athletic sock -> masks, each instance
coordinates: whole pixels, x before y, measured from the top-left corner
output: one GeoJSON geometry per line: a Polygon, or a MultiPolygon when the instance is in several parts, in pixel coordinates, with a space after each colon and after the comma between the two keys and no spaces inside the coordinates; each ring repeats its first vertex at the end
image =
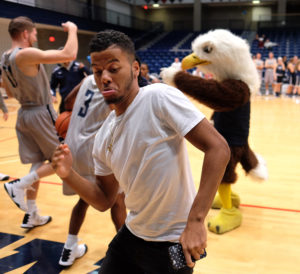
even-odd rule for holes
{"type": "Polygon", "coordinates": [[[78,238],[77,235],[68,234],[67,240],[65,244],[66,246],[66,248],[71,248],[74,244],[78,242],[78,238]]]}
{"type": "Polygon", "coordinates": [[[18,182],[18,187],[22,188],[24,189],[29,187],[35,182],[39,180],[39,177],[37,173],[35,172],[37,171],[33,171],[31,172],[25,176],[21,178],[19,184],[18,182]]]}
{"type": "Polygon", "coordinates": [[[30,213],[36,212],[38,209],[37,210],[36,200],[31,200],[27,199],[27,205],[28,209],[27,212],[30,213]]]}

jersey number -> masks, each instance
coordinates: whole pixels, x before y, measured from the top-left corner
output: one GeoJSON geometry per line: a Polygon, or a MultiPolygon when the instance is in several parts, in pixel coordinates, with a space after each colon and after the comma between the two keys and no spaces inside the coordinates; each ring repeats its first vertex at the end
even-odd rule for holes
{"type": "Polygon", "coordinates": [[[86,116],[89,106],[90,102],[91,102],[94,95],[94,92],[90,90],[87,90],[85,94],[86,98],[85,103],[84,101],[84,106],[81,107],[78,113],[79,116],[84,117],[86,116]]]}

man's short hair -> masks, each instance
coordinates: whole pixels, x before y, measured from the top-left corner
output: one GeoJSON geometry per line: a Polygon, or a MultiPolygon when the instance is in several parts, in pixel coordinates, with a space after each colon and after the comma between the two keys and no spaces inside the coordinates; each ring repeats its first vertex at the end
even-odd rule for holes
{"type": "Polygon", "coordinates": [[[11,20],[8,27],[8,31],[12,39],[17,39],[20,34],[21,33],[26,30],[30,32],[35,28],[35,24],[33,22],[30,18],[23,16],[19,16],[21,17],[17,17],[11,20]]]}
{"type": "Polygon", "coordinates": [[[107,30],[99,32],[92,38],[92,39],[89,45],[89,54],[93,53],[94,52],[100,52],[105,50],[109,47],[113,45],[114,45],[120,48],[125,51],[130,55],[132,55],[133,59],[132,61],[135,60],[135,49],[133,41],[125,34],[121,32],[113,30],[107,30]]]}

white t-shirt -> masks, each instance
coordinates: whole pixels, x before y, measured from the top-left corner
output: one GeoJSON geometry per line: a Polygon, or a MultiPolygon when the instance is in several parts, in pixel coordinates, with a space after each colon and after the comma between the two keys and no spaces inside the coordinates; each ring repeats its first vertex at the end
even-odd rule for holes
{"type": "Polygon", "coordinates": [[[148,241],[170,241],[177,242],[185,227],[188,215],[196,193],[188,158],[184,136],[205,117],[188,99],[181,91],[161,83],[157,83],[141,88],[139,92],[133,101],[122,115],[118,116],[112,111],[96,135],[93,152],[95,163],[95,174],[101,176],[114,174],[125,194],[125,204],[130,211],[126,219],[126,225],[133,234],[148,241]]]}

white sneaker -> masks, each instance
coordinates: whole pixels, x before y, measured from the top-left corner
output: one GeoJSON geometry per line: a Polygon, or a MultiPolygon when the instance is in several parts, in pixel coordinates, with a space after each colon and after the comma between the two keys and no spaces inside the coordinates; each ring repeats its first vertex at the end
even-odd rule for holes
{"type": "Polygon", "coordinates": [[[17,186],[17,185],[20,180],[21,179],[17,179],[12,181],[11,181],[4,184],[4,187],[6,191],[14,203],[22,210],[26,212],[27,210],[27,205],[24,198],[25,196],[26,190],[17,186]]]}
{"type": "Polygon", "coordinates": [[[86,244],[82,244],[78,245],[76,242],[70,249],[66,247],[66,245],[65,244],[59,261],[59,263],[60,265],[65,266],[70,266],[74,263],[75,259],[82,257],[87,251],[87,249],[88,249],[86,244]]]}
{"type": "Polygon", "coordinates": [[[266,162],[262,156],[256,153],[255,154],[257,158],[258,162],[258,163],[256,167],[249,171],[251,172],[247,173],[254,179],[261,181],[262,180],[267,180],[268,178],[268,171],[267,167],[266,162]]]}
{"type": "Polygon", "coordinates": [[[30,213],[26,213],[23,219],[23,222],[21,226],[23,228],[32,228],[37,226],[41,226],[46,224],[50,222],[52,219],[52,217],[50,216],[40,216],[37,211],[36,212],[30,213]]]}
{"type": "Polygon", "coordinates": [[[9,179],[10,178],[9,175],[4,174],[0,173],[0,181],[4,181],[9,179]]]}

